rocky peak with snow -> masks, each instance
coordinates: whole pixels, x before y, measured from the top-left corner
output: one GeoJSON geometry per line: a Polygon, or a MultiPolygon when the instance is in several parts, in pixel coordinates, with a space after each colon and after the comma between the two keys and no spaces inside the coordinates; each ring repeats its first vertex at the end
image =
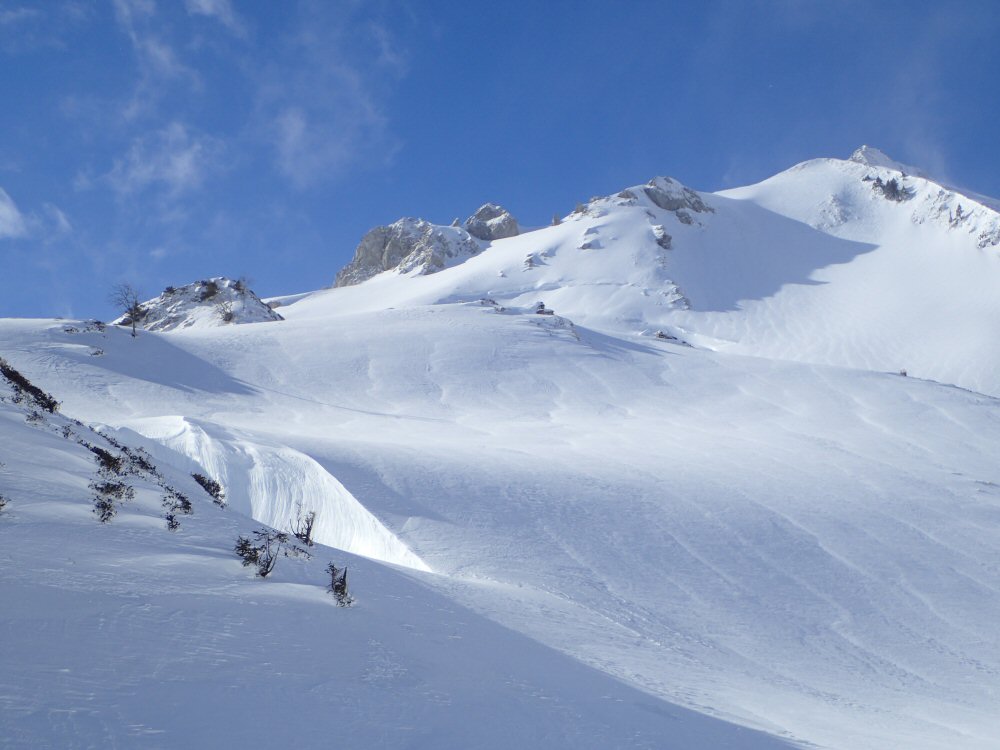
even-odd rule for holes
{"type": "Polygon", "coordinates": [[[432,273],[467,259],[478,253],[483,247],[462,227],[436,225],[422,219],[402,218],[389,225],[376,227],[365,234],[355,251],[352,261],[337,274],[334,287],[353,286],[385,271],[396,270],[403,273],[415,271],[421,274],[432,273]]]}
{"type": "Polygon", "coordinates": [[[517,221],[507,210],[497,204],[486,203],[465,221],[464,227],[469,234],[481,240],[492,241],[519,235],[521,231],[517,221]]]}
{"type": "MultiPolygon", "coordinates": [[[[136,326],[152,331],[166,331],[195,327],[207,327],[283,320],[283,318],[255,295],[245,282],[224,277],[215,277],[179,287],[168,287],[157,297],[140,304],[141,314],[136,326]]],[[[126,314],[112,322],[116,325],[131,325],[132,319],[126,314]]]]}
{"type": "Polygon", "coordinates": [[[870,167],[887,169],[924,178],[928,178],[924,172],[918,168],[896,161],[877,148],[866,145],[862,145],[851,154],[848,161],[870,167]]]}

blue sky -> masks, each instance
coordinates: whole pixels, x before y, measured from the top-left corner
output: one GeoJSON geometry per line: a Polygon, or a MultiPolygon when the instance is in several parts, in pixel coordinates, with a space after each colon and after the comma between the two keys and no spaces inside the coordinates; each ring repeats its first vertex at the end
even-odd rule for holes
{"type": "Polygon", "coordinates": [[[185,0],[0,0],[0,316],[112,317],[108,289],[127,280],[151,297],[166,287],[214,275],[247,276],[261,296],[289,293],[327,286],[366,230],[408,214],[444,224],[467,216],[486,200],[503,203],[526,225],[542,224],[581,201],[666,173],[699,190],[714,190],[753,182],[816,155],[845,157],[862,142],[975,191],[1000,197],[1000,157],[996,138],[1000,101],[1000,7],[992,2],[506,2],[389,2],[185,0]]]}

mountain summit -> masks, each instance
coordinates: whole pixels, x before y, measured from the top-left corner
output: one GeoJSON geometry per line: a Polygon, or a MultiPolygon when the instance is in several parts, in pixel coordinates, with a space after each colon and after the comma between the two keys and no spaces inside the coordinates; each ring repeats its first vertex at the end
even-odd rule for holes
{"type": "Polygon", "coordinates": [[[923,171],[915,167],[903,164],[894,160],[879,149],[866,145],[862,145],[851,154],[850,161],[868,166],[884,168],[907,174],[923,177],[928,177],[923,171]]]}

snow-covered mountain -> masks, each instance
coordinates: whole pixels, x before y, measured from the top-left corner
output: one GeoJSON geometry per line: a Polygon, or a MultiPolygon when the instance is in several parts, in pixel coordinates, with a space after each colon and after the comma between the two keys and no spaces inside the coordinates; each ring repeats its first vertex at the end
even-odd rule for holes
{"type": "Polygon", "coordinates": [[[623,336],[669,330],[705,348],[733,353],[911,374],[1000,396],[1000,348],[992,344],[1000,323],[1000,215],[993,200],[960,192],[909,172],[874,149],[862,148],[850,160],[820,159],[800,164],[757,185],[713,194],[698,193],[664,177],[587,203],[559,224],[492,243],[489,251],[422,279],[403,266],[333,296],[316,295],[303,305],[337,311],[491,298],[508,307],[528,307],[540,300],[576,323],[623,336]],[[878,185],[897,184],[900,200],[890,199],[878,185]]]}
{"type": "Polygon", "coordinates": [[[51,414],[9,379],[0,383],[0,486],[1,596],[16,605],[0,616],[0,733],[12,747],[219,747],[246,740],[355,747],[614,748],[994,748],[1000,729],[994,698],[1000,688],[1000,399],[997,220],[994,202],[935,182],[869,147],[847,160],[811,160],[754,186],[711,195],[662,177],[586,203],[551,227],[484,239],[460,227],[409,224],[418,240],[408,249],[357,251],[357,277],[339,287],[280,299],[281,325],[196,326],[152,333],[56,320],[0,320],[0,356],[62,406],[51,414]],[[232,552],[237,537],[267,526],[292,532],[316,513],[313,555],[284,557],[263,581],[232,552]],[[147,456],[159,474],[139,471],[122,480],[133,492],[105,525],[95,515],[101,459],[82,439],[111,453],[147,456]],[[326,589],[328,561],[350,569],[355,606],[341,609],[326,589]],[[429,238],[467,237],[476,247],[433,264],[429,238]],[[189,496],[193,511],[171,532],[164,516],[177,501],[163,485],[189,496]],[[194,473],[217,481],[226,494],[223,508],[193,480],[194,473]]]}

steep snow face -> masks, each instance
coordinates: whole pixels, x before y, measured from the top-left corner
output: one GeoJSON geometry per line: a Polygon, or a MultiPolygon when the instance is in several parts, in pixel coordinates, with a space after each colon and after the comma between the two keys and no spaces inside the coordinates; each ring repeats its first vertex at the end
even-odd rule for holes
{"type": "Polygon", "coordinates": [[[447,227],[432,224],[422,219],[403,218],[390,225],[374,228],[364,236],[356,249],[353,260],[336,275],[335,287],[355,285],[386,271],[395,270],[401,273],[415,272],[419,274],[429,274],[461,262],[477,254],[483,248],[467,231],[459,227],[447,227]]]}
{"type": "MultiPolygon", "coordinates": [[[[770,289],[733,294],[730,306],[705,305],[692,294],[692,310],[674,317],[678,325],[697,330],[703,345],[740,353],[827,363],[874,370],[900,371],[1000,396],[1000,349],[991,343],[1000,324],[1000,215],[983,201],[920,177],[903,176],[896,168],[822,158],[802,164],[756,185],[720,193],[737,207],[756,206],[812,229],[815,239],[793,243],[787,234],[768,237],[775,247],[794,252],[801,275],[778,269],[770,289]],[[897,184],[896,201],[880,185],[897,184]]],[[[742,221],[740,231],[745,235],[760,229],[742,221]]],[[[776,254],[763,247],[754,260],[776,254]]],[[[692,252],[690,263],[700,270],[692,252]]]]}
{"type": "MultiPolygon", "coordinates": [[[[877,244],[889,242],[900,227],[909,224],[945,231],[946,235],[969,235],[981,250],[1000,244],[997,237],[1000,217],[992,205],[995,200],[940,184],[920,175],[919,170],[896,162],[877,150],[862,147],[848,160],[818,159],[802,163],[756,185],[724,191],[719,195],[753,202],[829,233],[877,244]],[[893,179],[898,186],[898,193],[889,196],[883,186],[893,179]]],[[[941,233],[927,231],[922,244],[933,246],[941,245],[941,233]]]]}
{"type": "Polygon", "coordinates": [[[517,221],[505,208],[488,202],[482,206],[470,217],[466,220],[464,227],[469,234],[483,241],[492,241],[518,235],[521,231],[517,221]]]}
{"type": "MultiPolygon", "coordinates": [[[[423,571],[430,569],[376,518],[338,481],[309,456],[280,444],[272,444],[210,424],[202,424],[177,416],[128,421],[122,424],[156,443],[142,443],[155,455],[160,444],[192,460],[192,471],[206,471],[224,486],[234,510],[279,529],[293,531],[307,514],[315,513],[314,539],[318,542],[377,560],[423,571]]],[[[135,438],[126,431],[122,439],[135,438]]]]}
{"type": "MultiPolygon", "coordinates": [[[[263,302],[242,281],[221,277],[199,281],[180,287],[169,287],[158,297],[141,303],[142,314],[137,322],[138,327],[152,331],[170,331],[184,328],[207,327],[275,321],[279,321],[283,318],[263,302]]],[[[112,322],[116,325],[126,326],[132,323],[130,316],[126,314],[112,322]]]]}

